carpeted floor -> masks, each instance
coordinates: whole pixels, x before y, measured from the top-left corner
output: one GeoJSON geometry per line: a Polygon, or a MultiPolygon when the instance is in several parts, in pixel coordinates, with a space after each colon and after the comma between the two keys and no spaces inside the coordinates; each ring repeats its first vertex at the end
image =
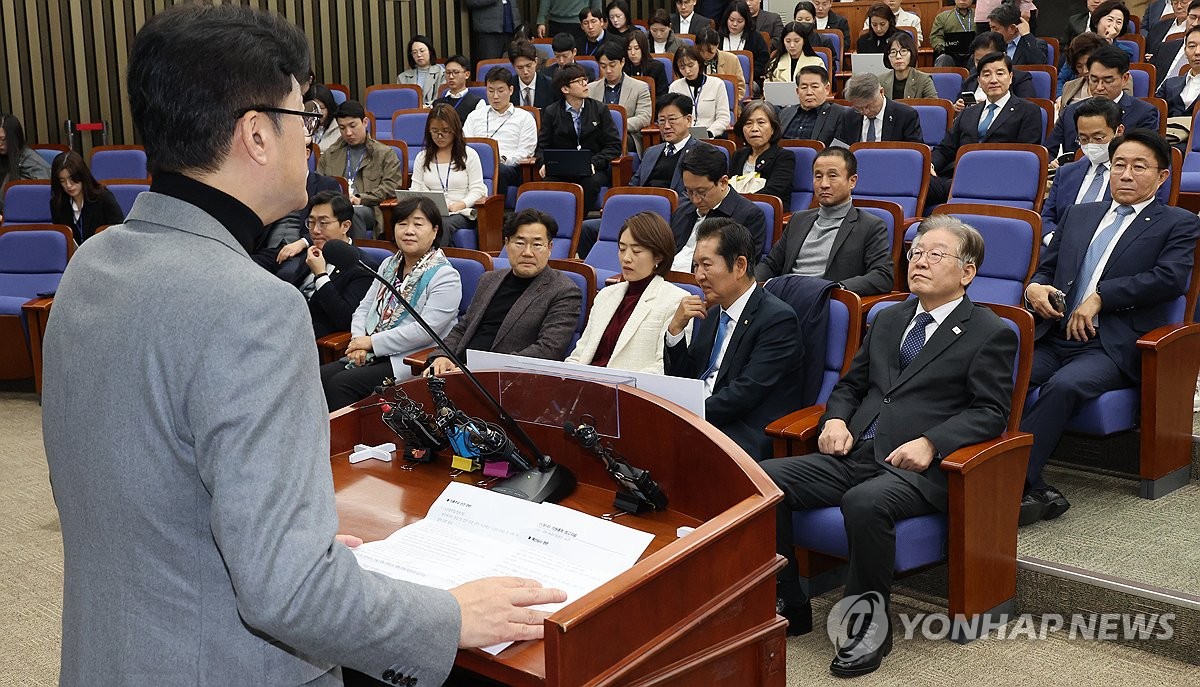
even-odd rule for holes
{"type": "MultiPolygon", "coordinates": [[[[0,501],[0,629],[0,685],[56,685],[60,635],[62,550],[57,518],[48,482],[40,428],[40,409],[33,394],[0,391],[0,488],[5,496],[0,501]]],[[[853,685],[946,685],[969,681],[974,684],[1059,686],[1094,682],[1098,676],[1123,685],[1194,685],[1200,683],[1200,668],[1115,644],[1075,641],[1052,637],[1046,640],[980,640],[964,647],[950,642],[919,639],[897,642],[892,654],[876,674],[855,680],[853,685]]],[[[817,630],[809,636],[791,639],[788,644],[788,685],[846,685],[826,671],[834,651],[822,628],[834,595],[827,595],[814,601],[817,630]]],[[[897,597],[892,607],[895,613],[939,610],[904,597],[897,597]]],[[[1050,541],[1057,529],[1072,523],[1067,518],[1059,525],[1032,532],[1033,538],[1050,541]]],[[[1187,521],[1194,537],[1194,514],[1187,521]]],[[[1077,505],[1079,515],[1087,512],[1090,507],[1077,505]]],[[[1084,504],[1090,496],[1074,502],[1084,504]]]]}

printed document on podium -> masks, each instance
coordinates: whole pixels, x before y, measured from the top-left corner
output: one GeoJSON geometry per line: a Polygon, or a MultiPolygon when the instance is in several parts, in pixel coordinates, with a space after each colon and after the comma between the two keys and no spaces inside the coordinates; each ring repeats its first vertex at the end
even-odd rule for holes
{"type": "MultiPolygon", "coordinates": [[[[635,565],[654,535],[549,503],[536,504],[463,483],[451,482],[437,499],[424,519],[400,529],[382,541],[366,543],[353,550],[362,567],[391,577],[445,590],[482,577],[515,576],[535,579],[544,586],[561,589],[567,593],[567,602],[537,607],[551,612],[577,599],[635,565]]],[[[508,643],[484,649],[495,655],[508,643]]]]}

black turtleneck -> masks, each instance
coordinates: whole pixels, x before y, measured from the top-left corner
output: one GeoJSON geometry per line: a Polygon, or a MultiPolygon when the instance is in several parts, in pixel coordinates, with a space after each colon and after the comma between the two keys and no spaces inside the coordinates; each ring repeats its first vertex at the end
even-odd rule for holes
{"type": "Polygon", "coordinates": [[[249,253],[253,253],[257,245],[265,235],[264,227],[258,215],[242,202],[222,191],[179,173],[160,172],[155,174],[150,188],[151,192],[160,193],[193,205],[210,215],[225,227],[243,248],[249,253]]]}

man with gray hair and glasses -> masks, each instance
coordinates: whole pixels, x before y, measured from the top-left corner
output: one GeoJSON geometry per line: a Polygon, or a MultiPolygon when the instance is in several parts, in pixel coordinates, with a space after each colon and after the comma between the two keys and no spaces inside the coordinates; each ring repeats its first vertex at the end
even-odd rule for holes
{"type": "Polygon", "coordinates": [[[919,113],[912,107],[902,102],[887,99],[877,75],[872,73],[860,73],[852,76],[845,86],[845,96],[853,111],[843,116],[841,134],[837,137],[844,143],[897,141],[916,143],[923,143],[919,113]]]}

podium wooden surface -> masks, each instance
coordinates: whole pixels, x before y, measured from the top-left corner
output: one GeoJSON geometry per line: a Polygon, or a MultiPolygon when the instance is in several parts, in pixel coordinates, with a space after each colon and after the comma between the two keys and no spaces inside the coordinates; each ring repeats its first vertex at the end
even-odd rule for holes
{"type": "MultiPolygon", "coordinates": [[[[783,495],[738,446],[688,410],[634,388],[532,373],[479,372],[482,383],[500,399],[544,452],[575,473],[580,486],[561,504],[595,516],[612,512],[615,485],[598,459],[562,431],[563,420],[579,423],[582,413],[595,412],[599,431],[619,429],[619,438],[603,437],[635,466],[649,470],[670,499],[668,511],[619,517],[618,523],[656,535],[637,565],[608,583],[559,610],[545,621],[545,640],[516,643],[494,657],[479,650],[460,650],[456,666],[508,685],[579,687],[586,685],[678,685],[723,684],[783,686],[785,682],[785,621],[775,614],[775,572],[784,562],[775,552],[773,506],[783,495]],[[681,539],[675,536],[680,525],[697,529],[681,539]]],[[[448,455],[406,471],[401,450],[391,464],[370,460],[352,465],[346,460],[355,443],[402,442],[382,421],[377,396],[331,414],[331,459],[341,531],[375,541],[424,516],[451,478],[448,455]]],[[[487,402],[462,374],[447,376],[446,394],[466,414],[497,421],[487,402]]],[[[434,409],[424,379],[408,381],[400,387],[429,413],[434,409]]],[[[484,476],[472,472],[452,479],[475,484],[484,476]]]]}

